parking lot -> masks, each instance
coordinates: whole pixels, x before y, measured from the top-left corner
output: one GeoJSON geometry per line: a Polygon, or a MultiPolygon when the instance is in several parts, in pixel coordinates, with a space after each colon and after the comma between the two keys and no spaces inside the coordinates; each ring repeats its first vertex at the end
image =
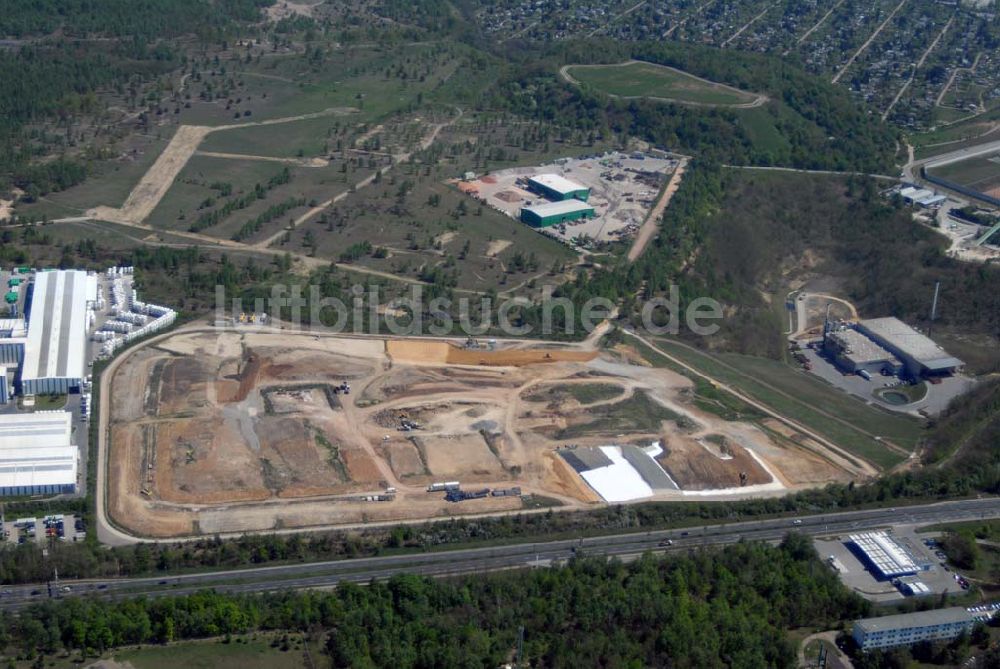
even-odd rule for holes
{"type": "Polygon", "coordinates": [[[18,544],[33,542],[43,544],[48,540],[75,541],[83,540],[86,535],[86,529],[82,518],[78,518],[72,514],[53,514],[45,516],[13,519],[6,519],[3,523],[3,537],[7,542],[18,544]]]}
{"type": "Polygon", "coordinates": [[[938,384],[927,384],[927,393],[922,399],[908,404],[894,405],[873,394],[879,389],[892,387],[905,382],[894,376],[885,376],[873,374],[871,380],[867,380],[853,373],[844,373],[827,357],[802,342],[801,353],[810,364],[809,372],[823,379],[842,391],[849,393],[868,403],[893,411],[915,414],[923,412],[929,415],[937,415],[946,408],[952,399],[968,391],[975,384],[971,378],[959,374],[942,378],[938,384]]]}
{"type": "MultiPolygon", "coordinates": [[[[844,584],[867,599],[879,603],[892,603],[908,598],[894,580],[879,580],[870,568],[848,544],[848,535],[815,540],[816,550],[827,565],[834,564],[844,584]]],[[[917,563],[928,567],[912,577],[904,577],[903,581],[917,580],[927,586],[929,590],[923,597],[939,596],[943,593],[959,594],[968,588],[968,583],[963,584],[964,579],[948,567],[940,552],[934,545],[934,534],[917,534],[912,526],[898,526],[892,529],[892,537],[907,550],[917,563]]]]}
{"type": "Polygon", "coordinates": [[[522,207],[545,203],[545,199],[527,189],[526,178],[542,174],[557,174],[589,188],[588,204],[594,207],[596,215],[592,218],[565,222],[541,230],[563,241],[586,245],[589,240],[605,242],[633,236],[638,230],[670,176],[677,167],[679,161],[662,152],[648,153],[609,152],[605,154],[575,158],[564,158],[547,165],[506,169],[459,183],[460,190],[483,201],[489,206],[513,218],[517,218],[522,207]]]}

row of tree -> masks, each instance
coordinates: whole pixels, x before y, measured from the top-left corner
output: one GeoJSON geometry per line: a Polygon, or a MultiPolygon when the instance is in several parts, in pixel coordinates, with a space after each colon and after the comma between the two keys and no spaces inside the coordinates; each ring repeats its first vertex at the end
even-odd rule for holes
{"type": "Polygon", "coordinates": [[[569,667],[593,666],[758,667],[793,667],[797,656],[784,630],[804,624],[823,628],[867,613],[869,604],[843,587],[834,573],[822,565],[807,538],[790,534],[779,547],[751,543],[664,559],[647,556],[629,565],[592,558],[575,559],[565,568],[511,572],[443,581],[413,576],[400,576],[364,587],[344,583],[332,592],[302,592],[249,596],[203,592],[192,596],[118,601],[77,598],[35,605],[14,616],[0,617],[0,644],[16,649],[23,656],[66,650],[94,654],[119,646],[248,633],[259,630],[326,630],[326,649],[335,667],[495,667],[514,657],[523,628],[523,661],[526,666],[569,667]]]}

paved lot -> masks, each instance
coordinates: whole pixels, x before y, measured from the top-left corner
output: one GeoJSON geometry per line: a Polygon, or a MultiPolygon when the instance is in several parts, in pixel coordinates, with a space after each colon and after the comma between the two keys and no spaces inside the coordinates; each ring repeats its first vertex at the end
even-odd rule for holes
{"type": "Polygon", "coordinates": [[[800,351],[812,364],[811,373],[825,380],[840,390],[851,394],[868,403],[886,409],[903,413],[917,414],[922,411],[932,415],[938,414],[946,408],[952,399],[970,390],[975,382],[968,377],[957,375],[942,379],[941,384],[927,384],[927,393],[924,398],[916,402],[904,405],[893,405],[875,396],[874,391],[899,381],[898,377],[890,377],[873,374],[870,381],[855,374],[844,374],[828,359],[815,350],[804,346],[800,351]]]}
{"type": "Polygon", "coordinates": [[[76,517],[72,514],[53,514],[45,516],[39,516],[32,518],[6,518],[3,523],[3,536],[6,541],[14,544],[32,542],[43,544],[50,538],[54,540],[71,541],[82,540],[85,536],[85,528],[77,532],[76,527],[76,517]],[[61,528],[58,521],[62,522],[61,528]]]}
{"type": "Polygon", "coordinates": [[[569,222],[544,229],[544,233],[564,241],[582,243],[587,239],[606,241],[630,237],[635,234],[653,205],[661,188],[678,165],[677,159],[647,156],[640,158],[627,153],[611,152],[606,154],[581,158],[564,158],[550,164],[534,167],[520,167],[497,171],[478,179],[460,184],[460,188],[482,199],[491,207],[514,218],[518,218],[521,207],[542,204],[547,200],[526,189],[523,179],[538,174],[558,174],[590,188],[589,204],[594,207],[596,214],[594,218],[569,222]]]}
{"type": "MultiPolygon", "coordinates": [[[[833,557],[835,563],[841,567],[839,574],[845,585],[871,601],[882,603],[896,602],[907,598],[891,581],[879,580],[870,569],[847,544],[849,533],[838,536],[815,540],[815,547],[821,558],[826,561],[833,557]]],[[[928,586],[931,590],[926,596],[937,596],[944,592],[951,594],[961,593],[962,589],[956,581],[953,572],[941,564],[941,560],[935,556],[934,549],[928,547],[922,542],[935,535],[926,533],[916,534],[914,525],[901,525],[892,527],[891,534],[895,540],[906,548],[919,564],[928,564],[930,569],[917,573],[916,579],[928,586]]],[[[899,512],[905,517],[905,508],[899,512]]]]}

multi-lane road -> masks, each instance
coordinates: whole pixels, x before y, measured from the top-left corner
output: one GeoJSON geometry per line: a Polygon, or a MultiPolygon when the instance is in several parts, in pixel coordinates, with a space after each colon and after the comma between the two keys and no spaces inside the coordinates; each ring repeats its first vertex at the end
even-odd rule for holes
{"type": "Polygon", "coordinates": [[[365,583],[403,573],[431,576],[444,576],[551,565],[580,554],[618,557],[628,559],[648,551],[681,551],[708,545],[724,545],[744,540],[776,542],[791,531],[817,536],[834,536],[867,529],[890,527],[897,525],[924,525],[946,522],[1000,517],[1000,497],[991,497],[922,505],[854,511],[755,521],[738,522],[681,529],[619,534],[558,541],[517,543],[510,545],[337,561],[287,564],[254,568],[146,578],[132,578],[11,586],[0,591],[0,609],[16,610],[51,597],[81,596],[120,599],[142,595],[151,597],[188,594],[207,588],[234,593],[266,592],[292,589],[332,587],[342,582],[365,583]]]}

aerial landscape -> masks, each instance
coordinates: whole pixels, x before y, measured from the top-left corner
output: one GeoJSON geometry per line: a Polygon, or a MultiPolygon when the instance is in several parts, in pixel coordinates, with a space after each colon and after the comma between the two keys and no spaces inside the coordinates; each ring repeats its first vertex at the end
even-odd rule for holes
{"type": "Polygon", "coordinates": [[[18,668],[301,667],[1000,667],[1000,7],[995,0],[840,0],[836,2],[547,0],[146,0],[0,0],[0,404],[0,663],[18,668]]]}

